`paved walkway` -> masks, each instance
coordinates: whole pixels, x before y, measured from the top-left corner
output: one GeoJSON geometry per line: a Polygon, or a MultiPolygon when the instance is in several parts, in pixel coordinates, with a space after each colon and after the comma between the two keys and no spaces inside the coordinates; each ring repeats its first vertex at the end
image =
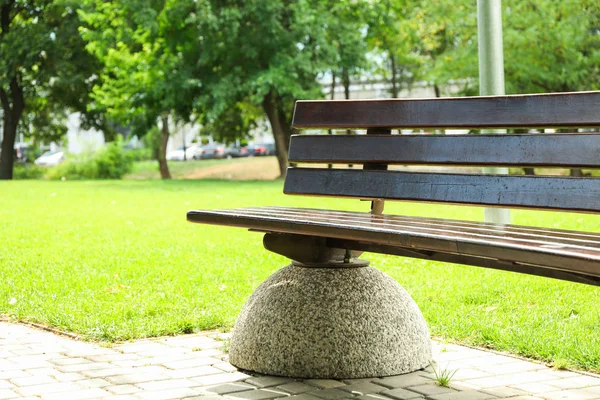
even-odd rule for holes
{"type": "Polygon", "coordinates": [[[473,400],[502,398],[521,399],[600,399],[600,377],[550,369],[542,365],[492,353],[459,346],[434,343],[434,357],[440,369],[456,370],[449,387],[437,386],[431,368],[409,374],[378,379],[343,380],[297,380],[267,376],[253,376],[238,371],[228,363],[226,353],[227,337],[213,332],[193,335],[145,340],[117,345],[110,348],[82,342],[31,327],[0,322],[0,399],[147,399],[266,400],[286,397],[297,400],[321,400],[328,399],[393,400],[416,399],[446,400],[458,399],[473,400]]]}

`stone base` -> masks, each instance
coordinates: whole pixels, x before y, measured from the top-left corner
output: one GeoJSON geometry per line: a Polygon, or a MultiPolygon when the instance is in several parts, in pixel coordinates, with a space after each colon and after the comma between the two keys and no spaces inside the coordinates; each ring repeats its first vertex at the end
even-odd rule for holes
{"type": "Polygon", "coordinates": [[[372,267],[349,268],[319,268],[291,265],[278,271],[259,286],[246,303],[236,323],[230,345],[230,362],[236,367],[265,374],[303,378],[358,378],[387,376],[411,372],[426,367],[431,359],[431,345],[427,325],[420,311],[408,293],[392,278],[372,267]]]}

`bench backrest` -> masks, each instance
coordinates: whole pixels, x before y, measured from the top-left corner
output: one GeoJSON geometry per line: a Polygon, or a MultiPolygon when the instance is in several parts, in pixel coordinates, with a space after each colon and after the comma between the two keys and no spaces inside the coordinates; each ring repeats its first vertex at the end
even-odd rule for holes
{"type": "Polygon", "coordinates": [[[294,135],[290,141],[289,162],[301,163],[364,164],[364,169],[316,168],[293,167],[288,169],[284,189],[287,194],[357,197],[363,199],[375,199],[442,202],[461,204],[552,209],[586,212],[600,212],[600,179],[553,176],[535,176],[387,171],[387,165],[505,166],[572,168],[600,168],[600,133],[577,133],[577,128],[600,128],[600,91],[552,94],[455,98],[328,101],[297,101],[292,125],[298,129],[367,129],[367,135],[294,135]],[[569,128],[573,133],[534,134],[422,135],[391,135],[391,129],[431,129],[562,128],[569,128]]]}

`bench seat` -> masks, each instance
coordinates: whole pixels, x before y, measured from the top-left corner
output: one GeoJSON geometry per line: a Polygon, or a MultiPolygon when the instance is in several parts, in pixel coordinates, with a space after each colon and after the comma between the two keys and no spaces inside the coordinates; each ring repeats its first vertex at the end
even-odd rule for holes
{"type": "Polygon", "coordinates": [[[600,272],[597,267],[600,260],[600,234],[512,225],[497,225],[488,223],[391,215],[376,215],[368,213],[280,207],[262,207],[225,210],[196,210],[188,212],[187,218],[190,222],[241,227],[256,231],[323,237],[328,239],[327,243],[329,247],[389,254],[478,266],[531,274],[596,285],[600,285],[600,272]]]}

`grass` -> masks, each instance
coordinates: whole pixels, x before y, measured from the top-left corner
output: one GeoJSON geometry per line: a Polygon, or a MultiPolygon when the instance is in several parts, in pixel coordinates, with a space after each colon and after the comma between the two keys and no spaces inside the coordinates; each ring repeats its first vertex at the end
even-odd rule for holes
{"type": "Polygon", "coordinates": [[[450,382],[458,370],[451,370],[447,368],[443,369],[441,367],[437,367],[430,361],[430,366],[434,373],[435,377],[435,381],[437,385],[444,387],[449,387],[450,382]]]}
{"type": "MultiPolygon", "coordinates": [[[[168,163],[171,174],[174,179],[185,179],[189,174],[201,169],[227,164],[245,162],[250,159],[242,158],[237,158],[235,159],[215,159],[199,160],[177,161],[169,161],[168,163]]],[[[153,160],[148,161],[142,161],[134,163],[132,172],[126,175],[125,179],[143,180],[146,179],[160,179],[157,161],[153,160]]]]}
{"type": "MultiPolygon", "coordinates": [[[[111,341],[191,332],[206,329],[231,327],[245,300],[262,281],[286,263],[285,259],[262,249],[260,234],[238,229],[190,224],[184,220],[188,209],[272,205],[281,205],[366,211],[367,203],[350,200],[283,196],[281,181],[261,182],[189,181],[123,181],[77,182],[22,181],[0,182],[0,269],[0,313],[21,320],[42,323],[73,332],[91,340],[111,341]]],[[[366,256],[373,264],[393,277],[411,293],[427,319],[432,335],[458,342],[504,350],[568,367],[600,371],[600,312],[598,306],[600,288],[578,284],[493,270],[372,254],[366,256]]],[[[515,211],[513,217],[514,223],[600,232],[600,215],[515,211]]],[[[482,210],[477,208],[396,203],[386,208],[389,213],[481,220],[482,210]]]]}

